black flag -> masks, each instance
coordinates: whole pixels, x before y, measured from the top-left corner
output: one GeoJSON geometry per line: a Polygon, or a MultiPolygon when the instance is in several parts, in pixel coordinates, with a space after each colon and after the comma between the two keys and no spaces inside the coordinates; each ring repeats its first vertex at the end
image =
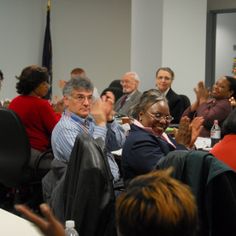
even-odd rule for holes
{"type": "Polygon", "coordinates": [[[52,93],[52,45],[51,41],[50,22],[50,18],[51,2],[52,1],[48,0],[47,5],[47,12],[46,25],[44,39],[43,51],[42,62],[42,66],[46,67],[48,69],[49,77],[49,82],[50,88],[48,93],[45,98],[50,99],[51,99],[52,93]]]}

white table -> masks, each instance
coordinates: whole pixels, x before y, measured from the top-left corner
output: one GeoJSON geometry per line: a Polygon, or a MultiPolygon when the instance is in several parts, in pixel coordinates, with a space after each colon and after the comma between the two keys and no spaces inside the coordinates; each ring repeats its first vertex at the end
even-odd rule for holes
{"type": "Polygon", "coordinates": [[[2,209],[0,209],[0,235],[17,236],[42,236],[43,234],[30,222],[24,219],[9,212],[2,209]]]}

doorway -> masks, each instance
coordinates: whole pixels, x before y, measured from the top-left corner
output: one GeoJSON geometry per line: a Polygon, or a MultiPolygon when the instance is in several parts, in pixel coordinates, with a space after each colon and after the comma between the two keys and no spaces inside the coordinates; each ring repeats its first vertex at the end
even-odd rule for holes
{"type": "Polygon", "coordinates": [[[224,74],[228,75],[232,75],[232,71],[234,62],[234,58],[236,57],[236,30],[235,26],[236,14],[236,9],[231,9],[229,10],[225,10],[209,11],[207,15],[207,34],[206,45],[206,64],[205,77],[206,75],[205,82],[207,87],[211,87],[214,83],[216,78],[224,74]],[[234,21],[231,23],[232,19],[234,21]]]}

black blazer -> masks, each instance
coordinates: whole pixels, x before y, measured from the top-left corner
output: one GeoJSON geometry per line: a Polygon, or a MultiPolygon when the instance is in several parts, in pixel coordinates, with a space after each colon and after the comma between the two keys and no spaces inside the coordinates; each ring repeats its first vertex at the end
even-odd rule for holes
{"type": "Polygon", "coordinates": [[[185,96],[185,98],[180,95],[177,94],[170,88],[166,96],[169,105],[170,113],[174,118],[174,120],[170,123],[175,124],[179,124],[180,119],[184,111],[190,104],[190,103],[189,99],[185,96]],[[185,99],[188,100],[186,103],[185,99]]]}
{"type": "Polygon", "coordinates": [[[183,146],[178,144],[170,137],[169,137],[172,142],[176,147],[176,148],[161,138],[149,132],[144,129],[132,124],[131,129],[123,147],[121,163],[123,171],[124,176],[124,180],[126,181],[138,175],[144,174],[149,172],[154,169],[158,161],[167,154],[171,151],[178,149],[187,149],[183,146]]]}

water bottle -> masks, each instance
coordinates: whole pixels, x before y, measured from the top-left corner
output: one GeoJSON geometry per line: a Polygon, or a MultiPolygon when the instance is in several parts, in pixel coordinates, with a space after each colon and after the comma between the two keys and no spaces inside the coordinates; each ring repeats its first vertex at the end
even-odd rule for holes
{"type": "Polygon", "coordinates": [[[220,127],[218,123],[218,120],[214,120],[214,123],[211,129],[210,133],[211,143],[211,147],[213,147],[216,143],[220,141],[221,137],[221,131],[220,127]]]}
{"type": "Polygon", "coordinates": [[[65,229],[65,236],[79,236],[79,235],[75,228],[74,229],[75,225],[75,222],[72,220],[67,220],[65,224],[66,228],[65,229]]]}

